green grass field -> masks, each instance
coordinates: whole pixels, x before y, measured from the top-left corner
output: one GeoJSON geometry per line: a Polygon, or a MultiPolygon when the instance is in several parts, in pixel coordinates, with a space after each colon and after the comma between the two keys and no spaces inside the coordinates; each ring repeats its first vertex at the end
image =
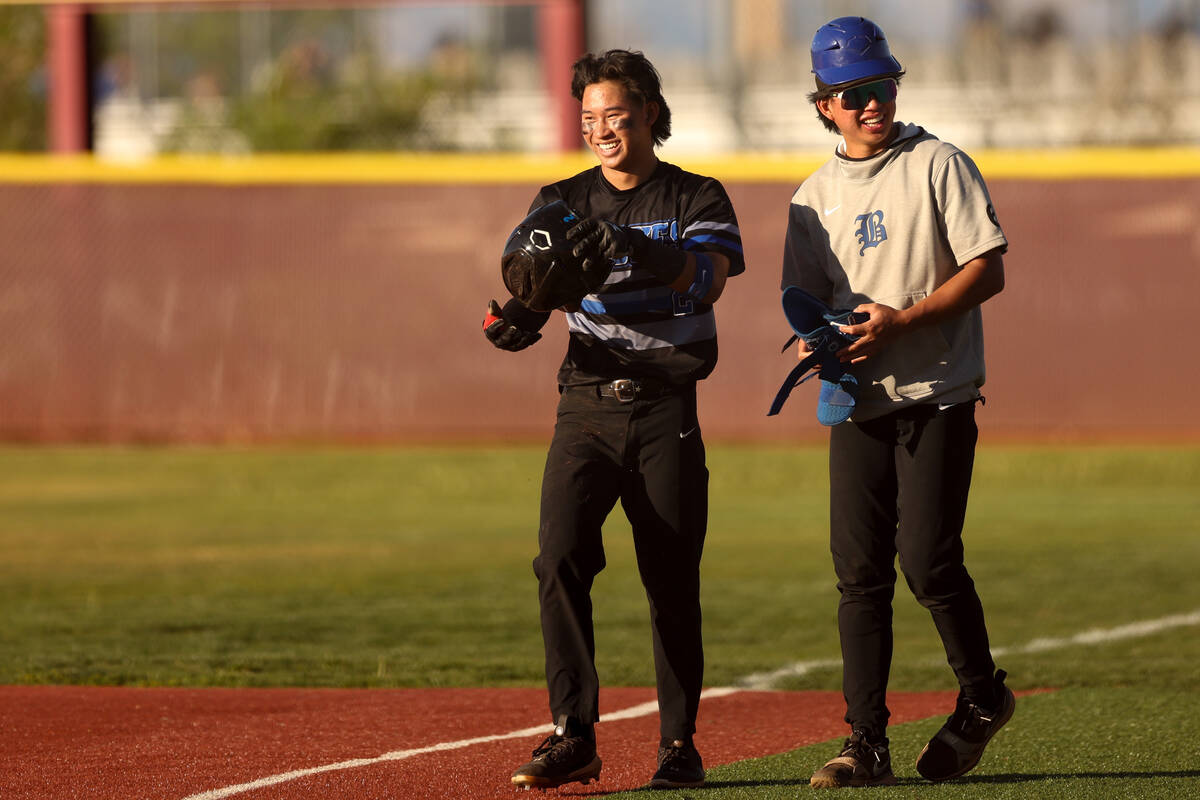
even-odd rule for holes
{"type": "MultiPolygon", "coordinates": [[[[920,779],[914,765],[917,754],[942,723],[943,718],[894,726],[889,731],[894,768],[899,785],[863,790],[871,800],[913,799],[930,800],[1098,800],[1177,800],[1200,797],[1200,768],[1195,764],[1196,696],[1193,690],[1068,689],[1018,700],[1018,715],[995,738],[980,765],[965,777],[939,786],[920,779]]],[[[708,771],[708,786],[701,792],[668,792],[666,798],[702,798],[706,800],[770,800],[811,796],[807,778],[837,751],[839,743],[824,743],[772,757],[733,764],[708,771]]],[[[662,797],[664,793],[644,791],[609,794],[612,799],[662,797]]]]}
{"type": "MultiPolygon", "coordinates": [[[[3,448],[0,459],[0,683],[226,686],[540,686],[543,679],[533,569],[543,447],[485,449],[250,449],[3,448]]],[[[984,601],[993,644],[1014,688],[1056,687],[1063,691],[1026,698],[1005,741],[970,780],[939,788],[916,782],[910,758],[897,765],[902,784],[872,797],[1200,797],[1196,755],[1200,637],[1194,624],[1112,641],[1069,643],[1072,636],[1200,611],[1200,447],[984,447],[979,452],[966,536],[969,565],[984,601]],[[1057,641],[1045,650],[1027,647],[1038,638],[1057,641]]],[[[797,662],[837,659],[836,594],[827,548],[824,449],[710,446],[711,514],[704,566],[707,681],[714,687],[797,662]]],[[[618,508],[606,530],[608,565],[595,588],[598,667],[606,685],[653,685],[647,616],[625,522],[618,508]]],[[[897,591],[894,690],[954,689],[929,618],[901,583],[897,591]]],[[[705,797],[792,797],[836,745],[828,745],[714,770],[705,797]]],[[[839,669],[825,666],[779,682],[777,688],[839,689],[839,669]]],[[[894,750],[915,753],[940,722],[933,720],[893,728],[894,750]]]]}

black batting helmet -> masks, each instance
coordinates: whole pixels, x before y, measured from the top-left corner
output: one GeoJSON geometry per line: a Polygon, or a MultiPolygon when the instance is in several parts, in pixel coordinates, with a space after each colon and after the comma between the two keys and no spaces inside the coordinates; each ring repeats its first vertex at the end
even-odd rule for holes
{"type": "Polygon", "coordinates": [[[504,284],[513,296],[530,309],[537,311],[550,311],[562,306],[576,303],[596,287],[584,278],[582,258],[574,255],[572,251],[574,244],[566,237],[566,231],[581,221],[581,216],[559,199],[534,210],[513,230],[504,247],[501,268],[504,284]]]}

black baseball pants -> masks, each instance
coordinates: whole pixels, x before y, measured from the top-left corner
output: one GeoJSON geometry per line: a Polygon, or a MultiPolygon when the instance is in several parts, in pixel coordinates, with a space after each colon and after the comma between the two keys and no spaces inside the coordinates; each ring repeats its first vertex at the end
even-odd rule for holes
{"type": "Polygon", "coordinates": [[[981,603],[965,565],[962,533],[977,437],[973,403],[967,402],[939,411],[936,405],[919,405],[860,424],[849,422],[833,427],[830,436],[831,547],[840,596],[838,618],[843,661],[843,685],[847,706],[846,721],[854,727],[883,732],[887,722],[886,692],[893,648],[892,603],[897,575],[894,564],[897,556],[908,585],[921,605],[929,610],[963,694],[989,704],[993,696],[994,670],[981,603]]]}
{"type": "Polygon", "coordinates": [[[703,674],[699,569],[707,521],[707,467],[696,412],[695,385],[674,393],[630,403],[599,395],[595,387],[566,387],[562,393],[542,484],[539,553],[533,564],[537,576],[550,708],[555,721],[565,714],[589,725],[599,721],[597,672],[590,591],[595,577],[606,566],[600,527],[619,499],[630,522],[639,572],[648,598],[662,737],[678,739],[694,734],[703,674]]]}

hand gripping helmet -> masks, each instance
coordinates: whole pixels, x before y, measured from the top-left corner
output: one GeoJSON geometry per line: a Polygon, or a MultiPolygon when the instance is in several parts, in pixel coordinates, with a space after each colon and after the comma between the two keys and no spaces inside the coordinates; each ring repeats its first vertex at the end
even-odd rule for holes
{"type": "MultiPolygon", "coordinates": [[[[580,221],[580,216],[559,199],[534,210],[513,230],[504,247],[501,262],[502,279],[510,293],[524,305],[535,311],[551,311],[561,306],[576,303],[596,288],[583,271],[583,259],[572,254],[574,243],[568,240],[565,232],[580,221]]],[[[600,284],[607,276],[600,276],[600,284]]]]}
{"type": "Polygon", "coordinates": [[[903,73],[902,65],[892,56],[885,34],[874,22],[863,17],[846,16],[835,19],[824,25],[814,35],[811,47],[812,72],[816,75],[818,82],[827,85],[839,85],[879,76],[903,73]]]}

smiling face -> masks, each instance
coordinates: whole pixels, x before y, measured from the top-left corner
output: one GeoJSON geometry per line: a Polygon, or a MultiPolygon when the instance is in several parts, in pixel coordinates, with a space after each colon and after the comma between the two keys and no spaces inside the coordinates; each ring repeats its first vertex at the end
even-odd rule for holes
{"type": "Polygon", "coordinates": [[[605,178],[617,188],[632,188],[650,176],[657,164],[651,127],[657,118],[658,106],[655,102],[641,103],[616,81],[603,81],[586,86],[582,95],[582,133],[586,143],[599,160],[605,178]]]}
{"type": "Polygon", "coordinates": [[[866,106],[858,109],[846,109],[839,97],[828,97],[816,101],[818,110],[835,124],[845,140],[845,154],[852,158],[866,158],[883,151],[892,138],[896,109],[896,100],[882,102],[873,94],[866,106]]]}

